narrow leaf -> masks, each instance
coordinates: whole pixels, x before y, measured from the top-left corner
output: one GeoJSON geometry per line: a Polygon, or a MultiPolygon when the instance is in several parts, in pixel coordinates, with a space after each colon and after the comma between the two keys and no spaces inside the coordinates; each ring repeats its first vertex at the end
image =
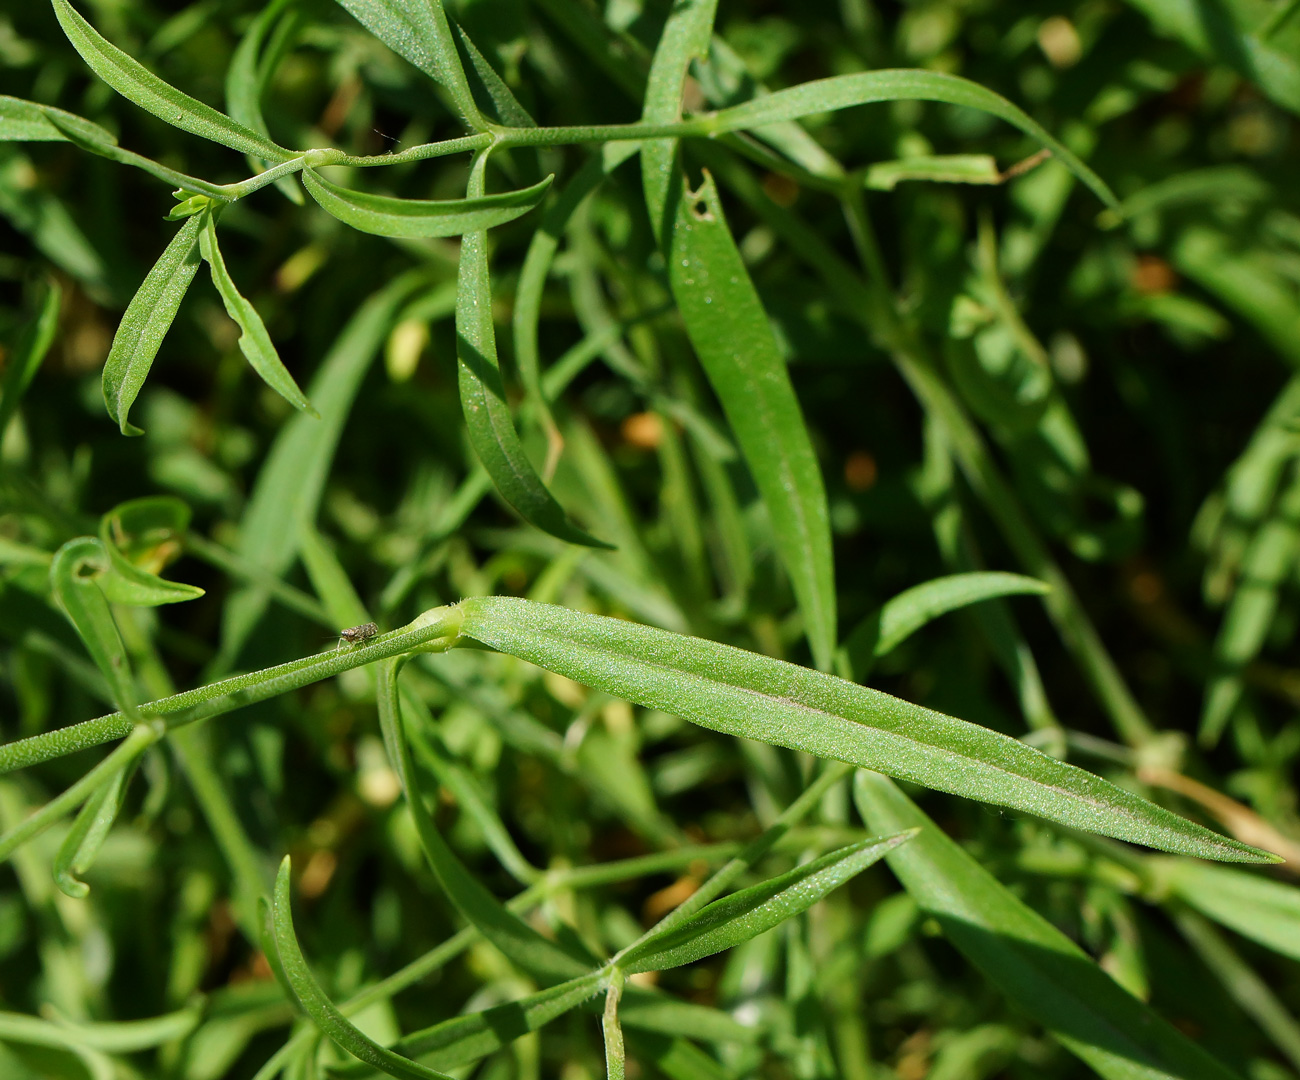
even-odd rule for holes
{"type": "MultiPolygon", "coordinates": [[[[472,447],[503,498],[527,521],[564,541],[594,547],[609,547],[575,527],[535,471],[522,446],[507,403],[497,358],[485,232],[467,232],[462,241],[457,284],[456,324],[460,398],[472,447]]],[[[482,197],[484,159],[480,157],[473,167],[470,184],[470,198],[482,197]]]]}
{"type": "Polygon", "coordinates": [[[888,69],[844,75],[806,82],[705,116],[697,123],[705,134],[755,128],[776,122],[865,104],[902,100],[928,100],[973,108],[1001,118],[1041,143],[1112,210],[1118,208],[1118,201],[1104,181],[1075,155],[1012,102],[974,82],[948,74],[910,69],[888,69]]]}
{"type": "Polygon", "coordinates": [[[138,435],[144,432],[129,422],[128,413],[144,382],[163,339],[199,266],[198,238],[202,225],[202,214],[187,219],[150,272],[129,304],[116,333],[103,372],[103,394],[109,414],[119,425],[123,435],[138,435]]]}
{"type": "Polygon", "coordinates": [[[68,141],[67,129],[78,131],[86,140],[114,144],[117,140],[110,132],[96,124],[79,116],[48,106],[0,94],[0,141],[68,141]],[[57,116],[59,124],[52,122],[57,116]]]}
{"type": "Polygon", "coordinates": [[[264,382],[295,407],[319,419],[318,414],[283,363],[257,310],[238,290],[228,271],[218,244],[215,214],[209,211],[204,214],[199,239],[201,255],[208,262],[213,282],[220,294],[227,312],[242,330],[239,347],[252,367],[264,382]]]}
{"type": "Polygon", "coordinates": [[[871,829],[920,828],[920,836],[888,855],[889,866],[922,910],[937,920],[948,938],[1014,1005],[1046,1026],[1060,1042],[1108,1080],[1174,1080],[1230,1080],[1232,1073],[1125,990],[1074,943],[1015,896],[949,838],[890,781],[876,774],[858,773],[854,792],[860,813],[871,829]]]}
{"type": "Polygon", "coordinates": [[[410,1080],[452,1080],[445,1074],[418,1064],[377,1044],[343,1016],[322,989],[309,968],[298,944],[292,920],[290,889],[290,859],[286,856],[277,875],[273,913],[274,942],[284,980],[290,993],[317,1027],[340,1047],[357,1058],[389,1075],[410,1080]]]}
{"type": "Polygon", "coordinates": [[[845,640],[839,655],[841,666],[847,665],[847,676],[859,681],[870,668],[873,660],[886,655],[929,622],[951,611],[985,600],[1008,595],[1027,594],[1043,595],[1050,590],[1046,583],[1022,575],[1000,572],[967,572],[934,579],[904,591],[864,618],[845,640]]]}
{"type": "Polygon", "coordinates": [[[691,342],[722,404],[743,455],[771,517],[775,542],[799,604],[816,666],[829,667],[836,642],[836,596],[827,499],[816,456],[775,335],[726,222],[713,178],[706,173],[701,190],[695,196],[682,192],[676,206],[668,256],[670,284],[691,342]]]}
{"type": "Polygon", "coordinates": [[[0,438],[2,438],[28,387],[46,355],[57,333],[62,291],[55,281],[50,281],[45,290],[39,310],[34,319],[25,327],[12,352],[6,359],[3,381],[0,385],[0,438]]]}
{"type": "Polygon", "coordinates": [[[82,808],[56,854],[53,865],[55,881],[62,892],[80,900],[88,895],[90,889],[80,878],[92,864],[117,815],[128,769],[117,772],[90,797],[82,808]]]}
{"type": "Polygon", "coordinates": [[[326,180],[310,167],[302,172],[303,184],[318,204],[329,213],[360,231],[383,236],[403,238],[447,237],[482,231],[518,218],[539,204],[554,178],[549,177],[530,187],[515,191],[456,200],[417,200],[370,194],[343,188],[326,180]]]}
{"type": "Polygon", "coordinates": [[[125,97],[171,125],[248,154],[255,154],[277,162],[288,160],[295,155],[269,139],[171,86],[105,39],[65,0],[52,0],[57,18],[69,40],[95,74],[125,97]]]}
{"type": "Polygon", "coordinates": [[[911,829],[886,838],[871,838],[829,853],[776,877],[711,903],[682,924],[661,935],[649,937],[615,958],[614,963],[630,974],[682,966],[750,940],[802,912],[884,856],[889,851],[912,838],[919,830],[911,829]]]}
{"type": "Polygon", "coordinates": [[[95,663],[107,681],[118,707],[135,719],[136,692],[124,645],[98,580],[110,570],[109,558],[101,542],[93,537],[81,537],[66,542],[55,554],[50,570],[50,582],[54,594],[95,663]]]}
{"type": "Polygon", "coordinates": [[[1226,861],[1275,862],[1277,857],[1194,824],[1077,767],[1060,762],[1010,737],[823,673],[713,642],[613,619],[507,597],[483,597],[463,600],[461,635],[648,708],[660,709],[711,729],[869,768],[940,790],[1028,812],[1079,828],[1175,852],[1226,861]]]}
{"type": "Polygon", "coordinates": [[[189,520],[189,509],[178,499],[164,496],[139,499],[120,504],[100,518],[99,538],[110,559],[110,570],[100,578],[100,585],[110,602],[139,606],[150,606],[187,601],[204,595],[204,590],[194,586],[167,580],[159,576],[159,571],[181,554],[183,541],[189,520]]]}

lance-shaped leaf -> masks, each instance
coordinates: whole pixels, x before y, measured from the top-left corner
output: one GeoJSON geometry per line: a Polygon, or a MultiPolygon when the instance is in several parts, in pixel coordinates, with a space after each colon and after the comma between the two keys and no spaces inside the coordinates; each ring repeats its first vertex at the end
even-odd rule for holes
{"type": "Polygon", "coordinates": [[[1178,853],[1226,861],[1276,862],[1276,856],[1214,833],[1079,768],[1060,762],[1010,737],[829,675],[718,643],[614,619],[508,597],[481,597],[461,601],[461,635],[640,705],[661,710],[715,730],[869,768],[936,789],[1028,812],[1082,829],[1178,853]]]}
{"type": "Polygon", "coordinates": [[[510,221],[525,214],[542,200],[553,178],[549,177],[530,187],[515,191],[456,200],[427,200],[405,199],[359,192],[341,187],[326,180],[310,167],[302,172],[303,182],[309,193],[323,209],[357,230],[383,236],[405,238],[447,237],[482,231],[510,221]]]}
{"type": "Polygon", "coordinates": [[[950,942],[1018,1007],[1048,1028],[1067,1048],[1108,1080],[1232,1080],[1230,1071],[1125,990],[1073,942],[1014,895],[948,837],[888,778],[859,772],[854,789],[858,808],[871,829],[921,828],[920,836],[888,855],[889,866],[923,912],[936,918],[950,942]]]}
{"type": "Polygon", "coordinates": [[[124,769],[114,773],[110,779],[99,787],[85,803],[60,847],[53,864],[55,881],[62,892],[79,900],[89,894],[89,888],[80,878],[91,866],[115,820],[120,806],[122,792],[130,769],[124,769]]]}
{"type": "Polygon", "coordinates": [[[790,88],[759,97],[701,118],[697,123],[700,131],[709,134],[760,127],[768,124],[865,104],[902,100],[925,100],[969,107],[999,117],[1037,140],[1112,209],[1118,208],[1118,200],[1102,179],[1059,141],[1009,100],[974,82],[953,75],[912,69],[889,69],[838,76],[806,82],[790,88]]]}
{"type": "Polygon", "coordinates": [[[190,516],[189,508],[177,498],[161,496],[133,500],[120,504],[101,517],[99,535],[110,561],[110,571],[100,578],[100,585],[108,599],[113,602],[137,606],[150,606],[187,601],[204,595],[204,590],[194,586],[166,580],[158,572],[182,553],[182,544],[190,516]]]}
{"type": "Polygon", "coordinates": [[[836,642],[836,599],[828,506],[820,469],[783,357],[765,311],[727,225],[713,179],[706,172],[702,189],[693,197],[677,185],[673,230],[668,245],[669,280],[690,340],[716,392],[771,519],[775,543],[797,599],[816,665],[824,669],[830,665],[836,642]]]}
{"type": "Polygon", "coordinates": [[[103,372],[103,393],[109,415],[118,423],[124,435],[138,435],[144,432],[129,422],[128,414],[146,378],[163,339],[171,325],[200,262],[197,240],[203,223],[203,214],[188,218],[151,270],[128,306],[116,333],[103,372]]]}
{"type": "Polygon", "coordinates": [[[239,346],[250,365],[264,382],[295,407],[314,416],[319,416],[282,361],[257,310],[238,290],[228,271],[218,244],[215,215],[210,210],[204,214],[199,239],[201,255],[209,264],[212,279],[221,297],[227,312],[242,330],[239,346]]]}
{"type": "Polygon", "coordinates": [[[709,904],[689,919],[665,933],[645,939],[614,958],[614,962],[627,973],[662,970],[687,964],[750,940],[802,912],[884,856],[887,852],[911,839],[918,830],[912,829],[884,838],[870,838],[829,853],[784,874],[709,904]]]}
{"type": "Polygon", "coordinates": [[[52,280],[46,287],[39,311],[24,329],[12,352],[6,359],[3,381],[0,385],[0,438],[2,438],[30,383],[52,344],[57,331],[62,289],[52,280]]]}
{"type": "Polygon", "coordinates": [[[317,982],[302,953],[297,940],[292,919],[290,891],[290,860],[286,855],[277,876],[272,916],[274,945],[279,965],[273,963],[273,969],[290,995],[319,1029],[345,1051],[387,1074],[407,1080],[453,1080],[445,1074],[426,1067],[399,1055],[373,1041],[342,1015],[317,982]]]}
{"type": "Polygon", "coordinates": [[[248,154],[256,154],[277,162],[288,160],[295,155],[271,140],[173,87],[106,40],[65,0],[52,0],[57,18],[69,40],[95,74],[125,97],[171,125],[248,154]]]}
{"type": "MultiPolygon", "coordinates": [[[[522,446],[506,398],[496,350],[485,232],[467,232],[462,240],[457,283],[456,326],[460,397],[471,445],[500,494],[526,520],[560,539],[587,546],[609,547],[574,526],[535,471],[522,446]]],[[[471,173],[470,195],[482,197],[484,161],[480,156],[471,173]]]]}
{"type": "Polygon", "coordinates": [[[874,660],[887,654],[928,623],[948,612],[985,600],[1008,595],[1027,594],[1044,595],[1050,587],[1036,579],[1006,572],[967,572],[934,579],[904,591],[864,618],[845,640],[838,657],[842,674],[860,681],[874,660]]]}
{"type": "Polygon", "coordinates": [[[111,133],[93,122],[71,113],[48,106],[0,94],[0,141],[68,141],[68,131],[75,131],[88,141],[115,144],[117,140],[111,133]]]}

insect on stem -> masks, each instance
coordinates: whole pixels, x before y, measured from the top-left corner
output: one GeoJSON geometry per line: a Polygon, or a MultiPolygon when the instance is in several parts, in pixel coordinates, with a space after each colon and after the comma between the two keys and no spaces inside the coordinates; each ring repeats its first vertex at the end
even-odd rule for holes
{"type": "Polygon", "coordinates": [[[369,622],[341,630],[338,643],[336,647],[336,651],[346,643],[351,646],[362,644],[369,641],[378,635],[379,629],[375,622],[369,622]]]}

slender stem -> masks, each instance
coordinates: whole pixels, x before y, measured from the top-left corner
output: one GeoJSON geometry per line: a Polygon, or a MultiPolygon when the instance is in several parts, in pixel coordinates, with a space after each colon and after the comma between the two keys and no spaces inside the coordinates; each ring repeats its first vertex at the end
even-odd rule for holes
{"type": "MultiPolygon", "coordinates": [[[[460,615],[455,606],[430,610],[402,629],[381,635],[367,644],[328,651],[262,670],[228,678],[203,687],[162,698],[140,706],[139,713],[143,718],[166,717],[165,730],[231,711],[374,662],[409,651],[443,651],[455,641],[460,615]]],[[[0,746],[0,774],[129,735],[133,726],[123,713],[117,712],[75,725],[0,746]]]]}

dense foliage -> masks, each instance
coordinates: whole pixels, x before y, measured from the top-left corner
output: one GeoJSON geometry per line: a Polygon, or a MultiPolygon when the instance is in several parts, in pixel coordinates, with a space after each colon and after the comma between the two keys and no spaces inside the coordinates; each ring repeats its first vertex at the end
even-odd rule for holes
{"type": "Polygon", "coordinates": [[[1300,812],[1296,795],[1300,533],[1300,358],[1300,3],[1290,0],[1081,0],[1076,5],[668,0],[41,0],[0,10],[0,738],[0,1077],[32,1078],[611,1077],[968,1080],[996,1076],[1281,1080],[1300,1071],[1300,812]]]}

